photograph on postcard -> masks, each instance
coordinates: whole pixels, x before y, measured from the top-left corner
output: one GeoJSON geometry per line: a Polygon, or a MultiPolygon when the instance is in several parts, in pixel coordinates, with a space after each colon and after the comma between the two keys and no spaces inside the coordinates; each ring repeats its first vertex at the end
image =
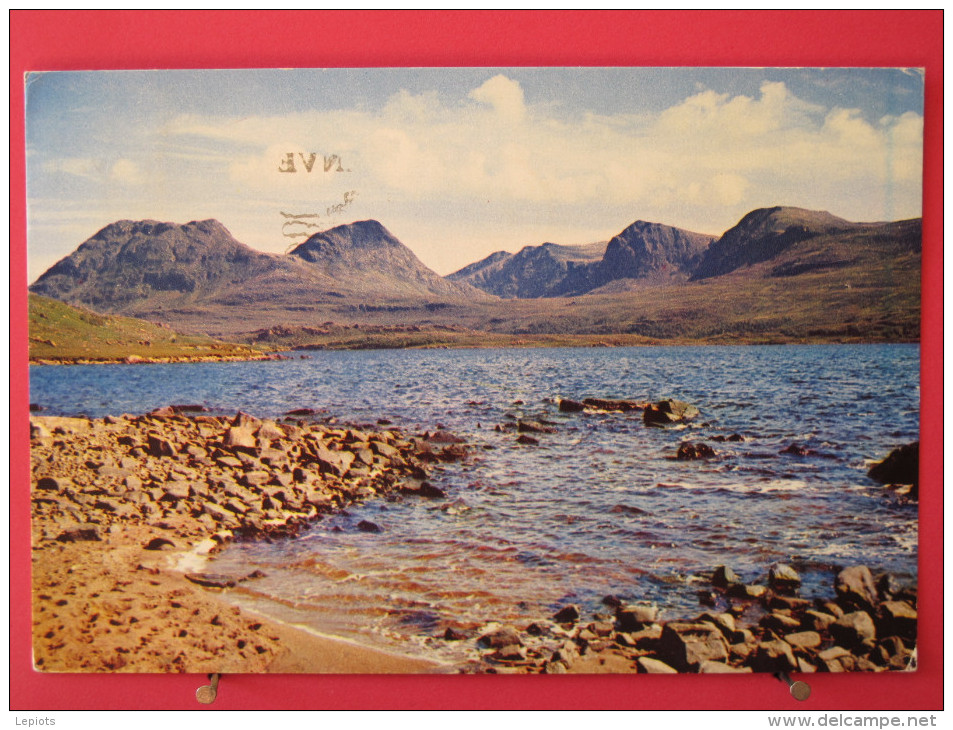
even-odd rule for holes
{"type": "Polygon", "coordinates": [[[405,68],[38,72],[25,77],[28,231],[33,661],[44,672],[505,673],[695,673],[912,671],[916,669],[923,131],[924,74],[907,68],[405,68]]]}

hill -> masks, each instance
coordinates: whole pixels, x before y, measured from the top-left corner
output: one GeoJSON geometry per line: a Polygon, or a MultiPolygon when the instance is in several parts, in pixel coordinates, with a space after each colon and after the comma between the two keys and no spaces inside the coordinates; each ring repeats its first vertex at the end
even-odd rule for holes
{"type": "Polygon", "coordinates": [[[34,294],[29,294],[29,351],[31,360],[60,361],[91,360],[154,359],[208,359],[260,357],[260,351],[246,345],[219,342],[209,337],[181,334],[164,325],[126,317],[102,315],[34,294]]]}
{"type": "Polygon", "coordinates": [[[583,246],[561,246],[551,243],[525,247],[515,255],[498,252],[449,276],[450,280],[467,282],[489,293],[508,298],[530,298],[582,295],[615,281],[626,279],[650,285],[688,279],[713,237],[661,224],[638,220],[607,242],[583,246]]]}

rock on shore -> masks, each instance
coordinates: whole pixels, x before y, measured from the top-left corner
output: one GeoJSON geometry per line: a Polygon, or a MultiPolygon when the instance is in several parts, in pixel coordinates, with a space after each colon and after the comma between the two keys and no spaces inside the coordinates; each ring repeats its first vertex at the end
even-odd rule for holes
{"type": "Polygon", "coordinates": [[[322,425],[305,421],[275,422],[240,413],[233,418],[182,415],[184,409],[168,407],[146,415],[99,418],[31,417],[34,657],[38,669],[52,671],[262,671],[282,650],[276,633],[213,600],[193,585],[215,586],[199,574],[186,578],[169,567],[187,552],[212,553],[230,540],[291,536],[326,512],[375,496],[439,498],[445,493],[427,482],[429,464],[465,458],[467,446],[409,437],[397,430],[376,431],[322,425]]]}
{"type": "Polygon", "coordinates": [[[647,603],[626,604],[611,596],[602,602],[615,611],[583,619],[577,605],[562,606],[548,621],[535,621],[522,631],[509,625],[484,633],[477,645],[484,650],[483,659],[470,671],[496,673],[592,673],[615,672],[665,673],[832,672],[910,670],[916,667],[916,590],[900,588],[887,576],[876,581],[866,566],[854,566],[840,571],[834,579],[835,599],[807,599],[799,597],[800,577],[792,567],[778,563],[768,570],[769,586],[745,584],[728,566],[717,566],[711,577],[711,604],[720,606],[689,619],[660,620],[658,607],[647,603]]]}

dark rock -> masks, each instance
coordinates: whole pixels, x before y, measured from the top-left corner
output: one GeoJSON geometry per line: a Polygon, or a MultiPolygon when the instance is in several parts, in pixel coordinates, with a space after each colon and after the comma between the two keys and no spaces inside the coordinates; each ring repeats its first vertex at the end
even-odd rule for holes
{"type": "Polygon", "coordinates": [[[585,410],[584,404],[580,402],[567,399],[563,399],[559,401],[559,410],[562,412],[581,412],[585,410]]]}
{"type": "Polygon", "coordinates": [[[863,611],[855,611],[846,614],[835,622],[831,624],[829,628],[831,635],[838,644],[850,648],[858,647],[867,639],[876,639],[876,630],[874,622],[870,615],[863,611]]]}
{"type": "Polygon", "coordinates": [[[732,435],[726,436],[722,434],[715,435],[710,437],[710,440],[723,443],[726,442],[742,442],[745,440],[743,436],[737,433],[733,433],[732,435]]]}
{"type": "Polygon", "coordinates": [[[99,527],[95,525],[91,525],[87,524],[78,526],[74,528],[64,531],[54,539],[61,542],[98,541],[102,539],[100,535],[99,527]]]}
{"type": "Polygon", "coordinates": [[[786,672],[796,670],[798,665],[793,653],[791,645],[781,640],[763,642],[759,644],[750,659],[750,665],[755,672],[786,672]]]}
{"type": "Polygon", "coordinates": [[[578,606],[571,604],[562,608],[553,616],[553,620],[559,623],[573,623],[579,620],[580,614],[578,606]]]}
{"type": "Polygon", "coordinates": [[[703,442],[694,443],[684,442],[679,447],[676,456],[676,460],[695,460],[711,458],[716,455],[713,449],[708,445],[703,442]]]}
{"type": "Polygon", "coordinates": [[[885,600],[890,600],[896,594],[900,592],[901,587],[895,578],[891,574],[885,573],[878,577],[876,584],[877,594],[880,599],[885,600]]]}
{"type": "Polygon", "coordinates": [[[801,583],[800,575],[790,566],[785,564],[776,564],[770,567],[768,577],[769,586],[775,591],[779,593],[792,593],[797,591],[801,583]]]}
{"type": "Polygon", "coordinates": [[[183,576],[191,582],[204,587],[221,588],[232,588],[236,586],[236,581],[228,576],[218,574],[202,573],[187,573],[183,576]]]}
{"type": "Polygon", "coordinates": [[[175,413],[207,413],[210,409],[203,405],[199,404],[178,404],[170,406],[175,413]]]}
{"type": "Polygon", "coordinates": [[[910,640],[915,640],[917,635],[917,610],[905,602],[897,601],[886,601],[880,605],[877,626],[879,634],[886,636],[898,636],[910,640]]]}
{"type": "Polygon", "coordinates": [[[517,431],[520,433],[530,433],[549,434],[558,432],[556,428],[542,424],[536,421],[524,421],[520,420],[517,425],[517,431]]]}
{"type": "Polygon", "coordinates": [[[156,551],[166,550],[175,548],[175,545],[172,541],[165,538],[158,537],[153,539],[143,547],[145,550],[156,551]]]}
{"type": "Polygon", "coordinates": [[[883,461],[876,464],[868,471],[868,476],[878,482],[888,484],[917,484],[919,469],[919,441],[900,447],[892,451],[883,461]]]}
{"type": "Polygon", "coordinates": [[[442,489],[435,486],[427,481],[425,481],[417,485],[411,484],[402,485],[399,491],[403,494],[425,498],[434,499],[446,499],[447,493],[442,489]]]}
{"type": "Polygon", "coordinates": [[[618,412],[623,412],[640,411],[646,409],[647,403],[628,400],[619,400],[592,398],[587,398],[582,401],[585,407],[591,408],[603,411],[618,412]]]}
{"type": "Polygon", "coordinates": [[[518,444],[527,445],[538,445],[539,443],[538,439],[529,436],[525,434],[521,434],[516,440],[518,444]]]}
{"type": "Polygon", "coordinates": [[[717,588],[726,588],[729,586],[741,584],[741,578],[738,577],[738,574],[726,565],[718,565],[712,574],[711,579],[711,584],[717,588]]]}
{"type": "Polygon", "coordinates": [[[32,412],[37,412],[45,410],[42,406],[36,403],[30,403],[29,406],[29,411],[32,412]]]}
{"type": "Polygon", "coordinates": [[[781,450],[780,454],[785,454],[799,456],[806,456],[815,453],[811,450],[798,444],[791,444],[781,450]]]}
{"type": "Polygon", "coordinates": [[[168,418],[172,416],[176,415],[176,413],[172,406],[165,406],[152,410],[148,415],[158,418],[168,418]]]}
{"type": "Polygon", "coordinates": [[[310,408],[301,408],[295,409],[289,411],[284,414],[286,416],[310,416],[315,414],[318,412],[314,409],[310,408]]]}
{"type": "Polygon", "coordinates": [[[243,581],[248,580],[252,580],[259,579],[267,577],[265,573],[259,569],[257,569],[246,576],[242,579],[243,581]]]}
{"type": "Polygon", "coordinates": [[[728,659],[728,646],[721,633],[712,623],[694,623],[668,622],[663,628],[658,648],[659,658],[681,671],[697,671],[698,666],[705,661],[723,661],[728,659]]]}
{"type": "Polygon", "coordinates": [[[72,479],[61,477],[42,477],[37,482],[37,489],[47,491],[59,491],[61,492],[74,486],[74,483],[72,479]]]}
{"type": "Polygon", "coordinates": [[[621,599],[616,596],[612,595],[607,595],[602,598],[601,603],[606,606],[614,608],[620,607],[623,603],[621,599]]]}
{"type": "Polygon", "coordinates": [[[149,433],[148,438],[148,450],[151,455],[155,457],[168,457],[175,455],[175,446],[169,441],[149,433]]]}
{"type": "Polygon", "coordinates": [[[445,444],[462,444],[466,443],[466,439],[456,436],[456,435],[444,430],[438,430],[428,435],[424,439],[432,443],[445,444]]]}
{"type": "Polygon", "coordinates": [[[835,589],[839,601],[846,609],[857,608],[867,610],[873,609],[878,603],[877,589],[871,571],[865,566],[853,566],[840,571],[835,580],[835,589]]]}
{"type": "Polygon", "coordinates": [[[469,635],[452,627],[448,627],[443,634],[443,639],[449,641],[460,641],[469,638],[469,635]]]}
{"type": "Polygon", "coordinates": [[[668,399],[659,402],[653,405],[647,405],[644,410],[643,418],[645,425],[664,425],[689,420],[698,416],[699,412],[696,407],[685,402],[668,399]]]}
{"type": "Polygon", "coordinates": [[[624,632],[629,632],[638,631],[655,622],[658,618],[658,607],[653,604],[630,604],[619,606],[616,610],[616,618],[618,629],[624,632]]]}
{"type": "Polygon", "coordinates": [[[621,513],[635,515],[645,515],[650,513],[645,510],[635,507],[621,504],[617,504],[610,508],[609,512],[615,514],[619,514],[621,513]]]}
{"type": "Polygon", "coordinates": [[[725,593],[730,597],[738,598],[746,600],[754,600],[759,598],[765,594],[767,590],[765,586],[757,585],[730,584],[725,593]]]}
{"type": "Polygon", "coordinates": [[[374,533],[378,533],[382,532],[382,528],[375,523],[367,520],[361,520],[357,526],[358,530],[363,532],[374,533]]]}

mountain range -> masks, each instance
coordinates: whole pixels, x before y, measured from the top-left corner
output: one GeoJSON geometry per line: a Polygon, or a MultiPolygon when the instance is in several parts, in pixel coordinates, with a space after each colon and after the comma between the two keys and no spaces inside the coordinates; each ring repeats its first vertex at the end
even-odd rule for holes
{"type": "Polygon", "coordinates": [[[708,336],[719,329],[720,316],[729,330],[749,327],[753,301],[778,332],[801,333],[811,322],[798,319],[806,301],[837,302],[825,332],[850,332],[854,321],[905,338],[918,336],[919,298],[920,220],[855,224],[826,212],[775,206],[752,211],[719,237],[638,219],[608,241],[571,247],[547,242],[512,253],[499,251],[444,278],[434,273],[378,221],[360,221],[317,233],[284,255],[261,253],[235,240],[220,222],[209,220],[180,224],[151,221],[121,221],[108,225],[39,277],[29,291],[100,312],[160,320],[182,331],[224,335],[278,325],[309,326],[321,321],[464,326],[486,332],[621,332],[708,336]],[[699,304],[700,320],[692,323],[684,303],[714,297],[709,306],[699,304]]]}

